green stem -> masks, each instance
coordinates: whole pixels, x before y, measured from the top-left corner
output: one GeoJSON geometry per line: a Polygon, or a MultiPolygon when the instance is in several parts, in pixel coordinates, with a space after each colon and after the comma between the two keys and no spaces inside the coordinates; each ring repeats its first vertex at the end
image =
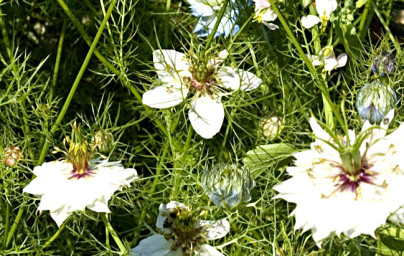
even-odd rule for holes
{"type": "Polygon", "coordinates": [[[18,69],[15,64],[12,48],[10,42],[7,31],[6,24],[3,13],[2,12],[0,8],[0,23],[3,39],[10,62],[11,63],[14,74],[16,77],[18,81],[19,78],[19,74],[18,69]]]}
{"type": "Polygon", "coordinates": [[[365,30],[364,30],[368,15],[372,2],[372,0],[368,0],[368,2],[367,2],[364,10],[361,16],[361,18],[359,26],[359,33],[361,40],[366,35],[365,30]]]}
{"type": "MultiPolygon", "coordinates": [[[[170,41],[169,40],[169,35],[168,37],[169,33],[168,34],[169,30],[169,18],[167,17],[165,17],[166,21],[165,20],[164,37],[164,44],[165,48],[168,48],[168,45],[170,41]]],[[[171,0],[167,0],[166,2],[166,6],[165,11],[168,12],[169,12],[171,5],[171,0]]]]}
{"type": "MultiPolygon", "coordinates": [[[[159,159],[159,164],[157,168],[151,188],[148,194],[152,195],[155,192],[157,184],[158,184],[162,169],[163,166],[165,161],[166,156],[168,152],[169,144],[170,146],[169,140],[167,140],[164,145],[162,154],[160,158],[159,159]]],[[[147,207],[143,207],[140,217],[137,230],[136,229],[136,234],[132,243],[133,244],[137,244],[138,241],[140,236],[139,236],[141,229],[143,223],[145,218],[146,212],[147,207]]]]}
{"type": "MultiPolygon", "coordinates": [[[[9,231],[10,219],[10,206],[6,199],[3,205],[4,207],[4,204],[6,205],[5,210],[5,225],[3,241],[3,246],[5,249],[7,242],[7,235],[9,231]]],[[[5,195],[7,198],[8,191],[7,193],[7,189],[6,188],[5,195]]]]}
{"type": "Polygon", "coordinates": [[[65,22],[64,20],[60,36],[57,53],[54,69],[51,87],[49,97],[49,102],[51,103],[53,99],[54,89],[57,83],[57,80],[60,63],[63,46],[64,39],[67,26],[66,20],[65,22]]]}
{"type": "Polygon", "coordinates": [[[19,223],[23,214],[24,210],[23,210],[25,206],[26,202],[24,201],[21,205],[17,214],[16,219],[15,219],[13,224],[11,228],[9,233],[8,233],[6,245],[5,247],[7,248],[8,247],[19,223]]]}
{"type": "MultiPolygon", "coordinates": [[[[92,43],[85,59],[74,82],[66,100],[58,117],[55,122],[51,128],[50,132],[51,136],[55,133],[61,123],[73,97],[78,86],[84,73],[85,72],[90,61],[97,44],[102,34],[106,24],[112,12],[115,7],[116,0],[112,0],[112,1],[108,10],[95,37],[92,43]]],[[[48,149],[50,144],[51,143],[47,140],[44,145],[39,159],[37,164],[39,165],[43,162],[48,149]]]]}
{"type": "MultiPolygon", "coordinates": [[[[125,87],[127,87],[136,98],[140,102],[142,102],[142,97],[139,93],[133,86],[123,79],[124,77],[119,70],[114,67],[96,48],[94,54],[107,68],[119,78],[125,87]]],[[[60,5],[66,13],[73,23],[87,44],[91,46],[91,39],[84,30],[80,23],[63,0],[57,0],[60,5]]],[[[153,119],[157,126],[164,134],[164,135],[168,136],[168,132],[165,128],[161,121],[157,119],[153,119]]],[[[148,106],[144,105],[143,106],[150,117],[151,114],[151,110],[148,106]]]]}
{"type": "Polygon", "coordinates": [[[275,5],[273,0],[268,0],[281,23],[287,33],[289,38],[296,48],[299,53],[300,56],[309,70],[313,78],[318,81],[317,85],[320,90],[334,113],[338,121],[342,127],[347,133],[347,128],[344,127],[344,123],[336,108],[336,107],[332,101],[328,92],[328,88],[324,80],[322,79],[318,79],[317,77],[317,73],[314,67],[303,51],[299,43],[293,34],[284,18],[283,17],[279,10],[275,5]]]}
{"type": "Polygon", "coordinates": [[[63,225],[61,225],[56,233],[43,245],[43,249],[47,247],[55,240],[56,240],[61,233],[64,229],[66,225],[67,221],[66,221],[61,224],[63,225]]]}
{"type": "Polygon", "coordinates": [[[122,254],[123,255],[128,251],[120,239],[117,234],[108,220],[108,218],[107,213],[101,213],[100,215],[103,221],[105,226],[108,230],[110,234],[111,235],[118,246],[122,254]]]}
{"type": "Polygon", "coordinates": [[[391,32],[387,24],[381,14],[376,5],[372,1],[372,7],[377,16],[378,16],[379,20],[383,26],[383,27],[385,30],[390,39],[393,43],[398,53],[402,52],[401,51],[401,49],[400,45],[395,38],[391,32]]]}
{"type": "Polygon", "coordinates": [[[205,48],[205,53],[208,50],[211,43],[219,26],[220,23],[226,9],[229,2],[229,0],[226,0],[221,8],[220,12],[213,29],[211,33],[208,38],[205,48]]]}

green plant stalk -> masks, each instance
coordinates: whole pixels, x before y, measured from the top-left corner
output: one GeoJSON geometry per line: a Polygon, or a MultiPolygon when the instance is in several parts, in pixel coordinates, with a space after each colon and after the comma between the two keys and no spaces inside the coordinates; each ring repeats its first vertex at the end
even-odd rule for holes
{"type": "MultiPolygon", "coordinates": [[[[298,51],[300,56],[309,70],[313,78],[315,79],[317,78],[317,73],[314,67],[310,61],[304,53],[300,45],[297,40],[294,36],[288,25],[279,10],[275,5],[273,0],[268,0],[281,23],[287,33],[289,38],[292,42],[298,51]]],[[[323,94],[331,109],[335,115],[337,119],[337,120],[344,130],[346,134],[347,132],[347,127],[344,127],[344,123],[335,105],[331,100],[327,87],[324,80],[320,79],[316,79],[321,83],[317,83],[317,85],[320,90],[323,94]]]]}
{"type": "Polygon", "coordinates": [[[358,27],[360,39],[363,40],[363,39],[366,34],[365,26],[368,16],[369,11],[372,3],[372,0],[368,0],[368,2],[367,2],[364,10],[361,16],[360,20],[359,29],[358,27]]]}
{"type": "MultiPolygon", "coordinates": [[[[154,178],[150,191],[148,192],[150,195],[154,193],[159,180],[166,156],[168,152],[168,150],[170,143],[167,139],[164,145],[162,154],[159,160],[159,164],[157,167],[156,174],[155,172],[154,178]]],[[[143,224],[146,213],[146,208],[145,206],[142,210],[139,221],[137,231],[136,229],[136,234],[132,243],[133,244],[137,244],[138,240],[139,240],[139,236],[142,224],[143,224]]]]}
{"type": "Polygon", "coordinates": [[[220,12],[213,29],[211,33],[208,38],[205,48],[205,53],[208,50],[211,43],[218,28],[225,11],[227,7],[229,0],[226,0],[221,8],[220,12]]]}
{"type": "MultiPolygon", "coordinates": [[[[136,98],[140,102],[142,102],[142,97],[139,93],[134,87],[123,80],[123,77],[118,69],[117,69],[110,63],[108,61],[96,48],[94,54],[103,64],[121,80],[125,87],[127,87],[136,98]]],[[[57,0],[59,4],[63,9],[71,20],[87,44],[90,46],[92,41],[82,27],[80,23],[63,0],[57,0]]],[[[153,119],[157,126],[164,134],[164,135],[168,136],[168,132],[163,124],[157,119],[153,119]]],[[[144,105],[143,106],[145,109],[147,114],[150,115],[151,110],[148,106],[144,105]]]]}
{"type": "MultiPolygon", "coordinates": [[[[164,44],[165,48],[168,48],[169,44],[169,38],[168,34],[169,30],[169,18],[167,17],[165,17],[166,19],[164,30],[164,44]]],[[[167,13],[170,9],[171,5],[171,0],[167,0],[166,2],[166,6],[165,10],[167,13]]]]}
{"type": "MultiPolygon", "coordinates": [[[[5,249],[7,242],[7,235],[9,231],[10,221],[10,206],[6,199],[4,205],[2,201],[3,208],[5,203],[6,206],[5,209],[5,225],[3,241],[3,246],[5,249]]],[[[5,190],[5,194],[7,197],[8,192],[7,187],[5,190]]]]}
{"type": "Polygon", "coordinates": [[[390,39],[393,43],[398,53],[401,53],[401,49],[400,45],[395,38],[391,32],[387,24],[381,14],[376,5],[372,1],[372,7],[374,11],[378,17],[386,32],[390,39]]]}
{"type": "Polygon", "coordinates": [[[23,209],[24,209],[26,203],[24,200],[20,207],[15,220],[10,230],[10,231],[7,236],[7,240],[6,245],[5,247],[8,248],[9,244],[10,243],[13,236],[20,221],[24,211],[23,209]]]}
{"type": "Polygon", "coordinates": [[[127,251],[126,247],[124,245],[120,239],[117,234],[108,220],[107,213],[101,213],[100,215],[103,221],[105,226],[108,230],[110,234],[111,235],[118,246],[123,256],[124,255],[125,255],[127,251]]]}
{"type": "Polygon", "coordinates": [[[18,69],[15,65],[14,57],[13,54],[12,49],[8,35],[3,13],[2,12],[0,8],[0,23],[3,39],[3,41],[5,45],[7,53],[11,63],[14,74],[16,77],[18,81],[19,78],[19,74],[18,69]]]}
{"type": "Polygon", "coordinates": [[[183,163],[187,156],[190,145],[192,139],[193,131],[192,125],[189,125],[189,127],[186,141],[183,149],[183,153],[181,157],[174,164],[175,175],[174,176],[174,184],[172,192],[170,196],[170,200],[176,199],[175,198],[178,193],[180,185],[181,182],[179,181],[182,174],[183,167],[183,163]],[[178,163],[180,166],[180,168],[178,168],[178,163]]]}
{"type": "MultiPolygon", "coordinates": [[[[85,72],[90,61],[97,44],[102,34],[106,24],[112,12],[115,7],[116,0],[112,0],[112,1],[108,10],[95,37],[92,43],[85,59],[74,82],[66,100],[59,115],[55,122],[51,128],[50,132],[51,136],[55,133],[62,121],[66,113],[72,99],[84,73],[85,72]]],[[[38,161],[38,165],[42,164],[50,144],[51,143],[47,140],[44,145],[39,159],[38,161]]]]}
{"type": "Polygon", "coordinates": [[[54,70],[53,74],[51,87],[49,95],[49,102],[52,102],[55,88],[57,83],[58,74],[60,63],[63,46],[65,34],[67,26],[67,22],[65,21],[64,20],[60,36],[59,41],[56,59],[55,63],[54,70]]]}
{"type": "Polygon", "coordinates": [[[67,221],[64,221],[60,227],[59,228],[57,232],[44,244],[42,248],[44,249],[50,245],[54,240],[56,240],[61,233],[64,229],[66,225],[67,221]]]}

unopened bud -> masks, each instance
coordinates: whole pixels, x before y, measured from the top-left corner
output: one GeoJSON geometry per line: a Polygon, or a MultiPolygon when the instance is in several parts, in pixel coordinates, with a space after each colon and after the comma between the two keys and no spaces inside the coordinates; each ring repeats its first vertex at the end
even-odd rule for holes
{"type": "Polygon", "coordinates": [[[98,131],[94,136],[92,141],[92,145],[94,148],[98,148],[99,152],[104,153],[106,153],[112,150],[113,145],[114,141],[114,137],[113,137],[112,133],[104,131],[98,131]]]}
{"type": "Polygon", "coordinates": [[[5,155],[3,159],[4,164],[10,167],[16,166],[15,165],[15,164],[19,159],[23,158],[23,154],[21,149],[18,147],[11,146],[6,149],[5,155]]]}
{"type": "Polygon", "coordinates": [[[259,124],[260,128],[262,134],[270,140],[273,140],[277,138],[282,131],[283,129],[283,119],[279,117],[275,116],[268,116],[270,117],[266,117],[262,118],[259,124]]]}
{"type": "Polygon", "coordinates": [[[387,113],[395,107],[397,100],[397,96],[396,94],[389,85],[384,85],[381,81],[377,80],[363,86],[359,92],[356,102],[356,106],[360,117],[364,120],[369,120],[371,124],[378,123],[383,120],[387,113]]]}
{"type": "Polygon", "coordinates": [[[251,198],[250,190],[255,186],[255,182],[253,181],[247,168],[241,167],[234,164],[218,164],[210,170],[206,168],[202,176],[202,183],[204,190],[214,204],[222,207],[226,209],[232,209],[243,203],[248,202],[251,198]]]}
{"type": "Polygon", "coordinates": [[[373,59],[372,68],[371,66],[372,71],[376,73],[380,73],[382,77],[383,76],[387,73],[392,73],[395,71],[396,67],[396,63],[395,54],[387,51],[385,51],[380,55],[376,56],[374,60],[373,59]]]}

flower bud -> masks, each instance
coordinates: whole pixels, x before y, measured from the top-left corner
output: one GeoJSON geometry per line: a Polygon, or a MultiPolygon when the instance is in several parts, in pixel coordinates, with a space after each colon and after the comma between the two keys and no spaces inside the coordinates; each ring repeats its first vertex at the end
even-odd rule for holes
{"type": "Polygon", "coordinates": [[[15,166],[15,164],[19,159],[23,158],[23,154],[21,149],[18,147],[11,146],[6,149],[5,155],[3,159],[4,164],[7,166],[11,167],[15,166]]]}
{"type": "Polygon", "coordinates": [[[282,131],[284,127],[283,126],[283,119],[279,117],[275,116],[269,116],[261,119],[259,123],[259,125],[261,133],[271,141],[277,138],[282,131]]]}
{"type": "Polygon", "coordinates": [[[99,130],[94,136],[92,141],[92,145],[94,148],[98,148],[99,152],[103,153],[107,153],[108,152],[112,149],[113,145],[114,138],[112,134],[112,133],[99,130]]]}
{"type": "Polygon", "coordinates": [[[359,92],[356,103],[357,110],[360,117],[364,120],[369,120],[372,124],[381,122],[389,111],[395,107],[397,100],[397,96],[396,94],[389,85],[384,85],[381,81],[377,80],[363,86],[359,92]]]}
{"type": "Polygon", "coordinates": [[[373,72],[377,73],[381,73],[381,76],[383,76],[387,73],[392,73],[395,71],[396,67],[396,63],[395,54],[387,51],[382,51],[384,52],[380,55],[376,56],[374,60],[373,61],[372,66],[371,68],[373,72]]]}
{"type": "Polygon", "coordinates": [[[255,181],[251,179],[250,174],[247,168],[241,167],[234,164],[219,164],[210,169],[205,169],[201,179],[204,190],[214,204],[227,209],[232,209],[238,206],[242,203],[248,202],[251,198],[250,191],[255,185],[255,181]]]}

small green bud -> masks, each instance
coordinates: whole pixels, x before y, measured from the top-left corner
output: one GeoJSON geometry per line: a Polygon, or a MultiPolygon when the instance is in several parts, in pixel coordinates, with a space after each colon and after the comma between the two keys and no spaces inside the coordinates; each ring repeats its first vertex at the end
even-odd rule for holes
{"type": "Polygon", "coordinates": [[[283,120],[281,117],[273,116],[269,116],[261,119],[259,123],[261,133],[271,141],[277,138],[282,131],[284,127],[283,124],[283,120]]]}
{"type": "Polygon", "coordinates": [[[99,152],[103,153],[107,153],[112,150],[114,139],[112,133],[100,130],[94,136],[92,142],[92,147],[94,148],[98,148],[99,152]]]}

